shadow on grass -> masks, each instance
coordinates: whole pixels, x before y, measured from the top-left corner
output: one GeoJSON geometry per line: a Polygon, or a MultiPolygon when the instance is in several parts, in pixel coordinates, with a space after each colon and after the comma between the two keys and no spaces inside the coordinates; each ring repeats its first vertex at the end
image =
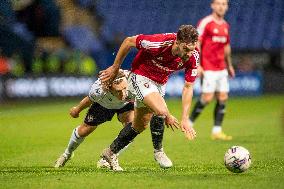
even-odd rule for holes
{"type": "Polygon", "coordinates": [[[20,167],[12,166],[10,167],[0,167],[0,174],[19,173],[76,173],[85,172],[83,173],[94,172],[106,172],[109,170],[103,169],[98,169],[94,167],[69,167],[59,168],[55,168],[48,166],[36,166],[20,167]]]}
{"type": "Polygon", "coordinates": [[[158,167],[154,166],[150,166],[144,167],[143,166],[137,167],[126,166],[124,172],[116,172],[106,169],[99,169],[95,167],[83,166],[85,167],[79,166],[74,167],[68,166],[61,168],[57,169],[52,167],[46,166],[14,167],[16,166],[9,167],[5,167],[1,166],[0,169],[0,175],[5,175],[7,176],[17,174],[34,175],[32,174],[41,175],[65,175],[82,174],[86,175],[92,174],[113,175],[113,174],[138,176],[145,175],[155,177],[171,178],[175,177],[175,179],[183,179],[187,178],[202,179],[213,179],[224,178],[224,176],[228,177],[245,176],[252,176],[252,173],[238,174],[234,174],[222,169],[203,169],[199,167],[176,167],[168,169],[162,169],[158,167]]]}

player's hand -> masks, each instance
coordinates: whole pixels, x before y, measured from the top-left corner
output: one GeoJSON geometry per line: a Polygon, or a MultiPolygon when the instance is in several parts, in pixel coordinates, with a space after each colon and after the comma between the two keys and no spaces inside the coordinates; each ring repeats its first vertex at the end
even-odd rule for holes
{"type": "Polygon", "coordinates": [[[78,118],[80,113],[79,109],[77,107],[73,107],[70,109],[70,113],[71,117],[76,118],[78,118]]]}
{"type": "Polygon", "coordinates": [[[186,120],[182,120],[181,123],[181,128],[183,133],[184,131],[185,137],[189,140],[194,140],[196,136],[196,133],[194,129],[190,124],[189,120],[187,118],[186,120]]]}
{"type": "Polygon", "coordinates": [[[179,122],[178,121],[174,116],[170,115],[165,118],[165,123],[168,129],[169,128],[171,128],[174,132],[174,128],[179,129],[179,122]]]}
{"type": "Polygon", "coordinates": [[[198,77],[202,77],[203,75],[204,70],[203,69],[201,66],[198,66],[197,71],[197,75],[198,77]]]}
{"type": "Polygon", "coordinates": [[[235,71],[233,67],[234,66],[229,66],[228,68],[228,72],[230,77],[233,78],[235,77],[235,71]]]}
{"type": "Polygon", "coordinates": [[[115,78],[117,75],[119,71],[119,68],[116,68],[116,67],[112,65],[113,66],[111,66],[108,68],[99,72],[99,77],[102,83],[104,83],[108,84],[112,82],[115,78]]]}

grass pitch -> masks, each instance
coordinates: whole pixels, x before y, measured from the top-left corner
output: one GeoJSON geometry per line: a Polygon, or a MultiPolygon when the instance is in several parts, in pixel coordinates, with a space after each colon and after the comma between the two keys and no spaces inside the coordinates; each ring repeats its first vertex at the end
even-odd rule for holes
{"type": "MultiPolygon", "coordinates": [[[[4,104],[0,104],[0,188],[108,188],[216,188],[284,188],[284,128],[281,128],[281,117],[284,107],[284,96],[265,96],[263,97],[241,98],[233,98],[228,102],[227,111],[224,123],[224,131],[234,137],[232,141],[227,142],[217,141],[211,141],[210,136],[214,104],[209,105],[197,121],[195,126],[198,136],[195,141],[187,141],[180,131],[173,132],[169,129],[166,129],[164,140],[164,149],[175,164],[173,168],[164,170],[159,167],[153,159],[153,151],[149,129],[137,137],[135,141],[120,157],[120,164],[126,170],[120,174],[106,170],[100,170],[96,168],[96,163],[103,148],[109,145],[122,127],[116,119],[102,125],[82,143],[75,153],[75,157],[61,169],[53,169],[54,162],[64,150],[74,127],[81,123],[84,117],[85,111],[81,113],[80,118],[76,119],[69,118],[68,109],[80,100],[68,100],[37,102],[23,102],[4,104]],[[240,145],[245,147],[250,151],[252,158],[251,168],[247,172],[240,174],[235,174],[228,171],[223,164],[223,155],[231,145],[240,145]]],[[[180,117],[181,111],[181,100],[167,100],[169,108],[175,116],[180,117]]]]}

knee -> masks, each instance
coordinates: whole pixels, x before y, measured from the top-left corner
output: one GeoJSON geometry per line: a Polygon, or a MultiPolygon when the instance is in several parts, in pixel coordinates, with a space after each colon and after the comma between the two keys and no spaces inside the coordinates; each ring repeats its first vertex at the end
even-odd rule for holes
{"type": "Polygon", "coordinates": [[[223,104],[226,103],[227,99],[228,101],[228,94],[222,94],[224,95],[220,95],[217,99],[219,102],[223,104]]]}
{"type": "Polygon", "coordinates": [[[213,99],[213,96],[202,96],[202,98],[201,99],[203,104],[206,105],[210,103],[213,99]]]}
{"type": "Polygon", "coordinates": [[[78,133],[80,137],[86,137],[91,133],[93,133],[91,132],[95,129],[94,128],[92,128],[96,126],[91,126],[84,124],[85,125],[80,125],[78,128],[78,133]]]}
{"type": "Polygon", "coordinates": [[[158,110],[155,112],[156,117],[157,116],[158,117],[165,118],[168,114],[168,112],[166,108],[162,108],[158,110]]]}

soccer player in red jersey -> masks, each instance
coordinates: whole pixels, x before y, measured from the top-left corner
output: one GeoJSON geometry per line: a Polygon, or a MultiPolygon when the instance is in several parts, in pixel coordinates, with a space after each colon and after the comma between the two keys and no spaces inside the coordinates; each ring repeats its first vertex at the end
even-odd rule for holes
{"type": "Polygon", "coordinates": [[[212,131],[212,140],[231,140],[232,136],[227,136],[222,130],[222,124],[225,111],[225,103],[228,98],[229,87],[228,80],[228,75],[234,78],[235,74],[231,59],[231,51],[229,31],[229,24],[224,20],[224,16],[228,9],[228,0],[212,0],[211,4],[212,14],[202,19],[198,24],[199,42],[201,53],[201,65],[198,69],[202,79],[202,93],[200,98],[195,105],[190,117],[190,121],[193,123],[208,103],[212,101],[215,95],[217,101],[214,113],[214,125],[212,131]]]}
{"type": "Polygon", "coordinates": [[[139,35],[125,38],[118,52],[113,65],[107,69],[100,72],[100,79],[104,82],[111,82],[115,77],[124,59],[132,47],[136,47],[138,52],[132,63],[131,73],[128,80],[129,91],[135,96],[135,107],[133,124],[125,127],[121,130],[118,136],[109,147],[102,152],[102,157],[108,161],[113,171],[122,170],[119,165],[116,153],[124,147],[146,128],[153,114],[159,117],[162,124],[164,123],[172,129],[179,128],[179,124],[176,118],[170,114],[165,101],[163,97],[165,93],[165,85],[168,79],[169,75],[175,71],[185,69],[185,82],[182,94],[182,116],[180,125],[182,130],[186,135],[188,139],[194,139],[196,135],[195,131],[190,125],[188,118],[193,92],[193,83],[197,75],[197,69],[199,62],[199,53],[197,49],[198,32],[192,25],[181,25],[177,33],[171,33],[148,35],[139,35]]]}

